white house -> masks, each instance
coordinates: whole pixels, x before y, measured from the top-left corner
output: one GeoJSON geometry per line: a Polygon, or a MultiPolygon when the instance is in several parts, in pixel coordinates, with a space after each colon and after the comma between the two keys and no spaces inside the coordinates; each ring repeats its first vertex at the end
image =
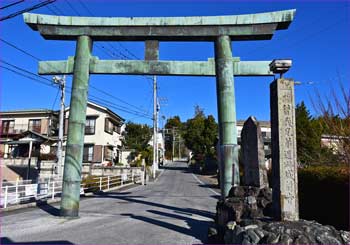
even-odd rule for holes
{"type": "MultiPolygon", "coordinates": [[[[55,172],[58,128],[59,111],[45,110],[25,110],[0,112],[0,130],[1,134],[0,141],[0,153],[2,170],[7,169],[9,173],[8,176],[15,176],[13,171],[17,172],[17,177],[21,179],[27,178],[30,172],[31,178],[37,178],[54,174],[55,172]]],[[[83,162],[83,167],[82,174],[89,174],[90,170],[93,165],[113,166],[121,164],[122,133],[125,127],[124,123],[124,119],[106,107],[88,101],[84,141],[83,162]]],[[[65,109],[65,122],[64,129],[65,133],[63,145],[63,153],[65,153],[66,137],[68,130],[68,124],[69,108],[65,109]]]]}

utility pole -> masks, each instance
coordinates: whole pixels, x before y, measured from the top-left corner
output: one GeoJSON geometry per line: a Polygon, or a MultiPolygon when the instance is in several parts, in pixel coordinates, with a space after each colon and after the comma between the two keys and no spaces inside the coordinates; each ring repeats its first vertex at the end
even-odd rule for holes
{"type": "Polygon", "coordinates": [[[62,163],[63,153],[62,149],[63,147],[64,121],[64,117],[65,103],[64,105],[65,99],[65,89],[66,77],[65,75],[62,77],[54,76],[53,79],[54,83],[59,85],[59,87],[61,91],[60,110],[59,121],[59,130],[58,139],[57,156],[58,162],[57,160],[57,165],[54,173],[58,174],[59,179],[60,178],[62,177],[62,163]]]}
{"type": "Polygon", "coordinates": [[[153,174],[153,178],[155,178],[156,170],[157,168],[158,170],[158,156],[157,147],[158,149],[157,140],[157,83],[156,76],[153,76],[153,165],[152,169],[153,174]]]}
{"type": "Polygon", "coordinates": [[[179,141],[179,145],[178,154],[178,158],[180,161],[181,149],[180,151],[181,144],[180,146],[181,142],[181,139],[180,141],[181,136],[179,135],[178,139],[179,141]]]}
{"type": "Polygon", "coordinates": [[[174,131],[175,131],[173,126],[172,131],[172,162],[174,162],[174,158],[175,146],[175,136],[174,131]]]}
{"type": "Polygon", "coordinates": [[[163,144],[163,148],[162,155],[163,167],[165,164],[165,129],[163,124],[162,136],[163,144]]]}

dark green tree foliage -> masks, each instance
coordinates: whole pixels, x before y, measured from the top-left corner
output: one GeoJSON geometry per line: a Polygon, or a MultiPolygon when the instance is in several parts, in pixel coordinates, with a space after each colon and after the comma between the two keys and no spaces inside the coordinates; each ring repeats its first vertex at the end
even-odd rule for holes
{"type": "Polygon", "coordinates": [[[327,130],[324,121],[324,117],[313,118],[310,114],[305,105],[304,102],[302,102],[296,106],[296,125],[297,151],[299,164],[300,163],[304,165],[313,164],[333,164],[339,161],[337,154],[335,154],[331,148],[322,146],[321,143],[322,134],[327,134],[327,130]]]}
{"type": "Polygon", "coordinates": [[[298,161],[303,164],[313,163],[319,159],[319,155],[321,150],[321,144],[320,146],[321,138],[321,131],[316,119],[315,121],[310,115],[310,113],[305,106],[304,102],[302,102],[296,106],[296,129],[297,147],[297,151],[298,161]]]}
{"type": "MultiPolygon", "coordinates": [[[[184,126],[179,116],[173,116],[175,117],[168,118],[166,123],[165,126],[166,129],[171,129],[169,130],[175,129],[177,133],[178,133],[182,136],[183,134],[184,126]]],[[[173,139],[173,134],[169,134],[168,132],[165,137],[165,151],[166,149],[165,155],[167,159],[171,159],[172,157],[173,139]]]]}
{"type": "Polygon", "coordinates": [[[183,127],[181,120],[179,116],[175,116],[173,117],[172,117],[168,119],[167,120],[166,125],[165,123],[165,128],[170,129],[175,128],[182,129],[183,127]]]}
{"type": "Polygon", "coordinates": [[[184,136],[185,142],[186,147],[192,151],[194,156],[198,160],[202,160],[207,157],[215,158],[216,154],[216,150],[215,148],[217,140],[218,131],[218,127],[212,114],[207,117],[205,116],[204,111],[200,107],[196,106],[195,109],[195,113],[194,118],[190,119],[186,122],[186,128],[184,136]]]}
{"type": "Polygon", "coordinates": [[[144,124],[140,124],[129,122],[127,122],[126,125],[125,131],[123,132],[124,140],[123,138],[123,143],[127,148],[135,150],[137,154],[143,151],[148,148],[148,143],[152,136],[152,130],[148,125],[144,124]]]}

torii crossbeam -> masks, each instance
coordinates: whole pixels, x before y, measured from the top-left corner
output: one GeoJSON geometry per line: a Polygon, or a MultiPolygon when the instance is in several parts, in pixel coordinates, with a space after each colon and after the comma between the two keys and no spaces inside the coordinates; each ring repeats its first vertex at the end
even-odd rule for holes
{"type": "Polygon", "coordinates": [[[232,58],[231,41],[260,40],[266,40],[271,39],[275,30],[287,29],[295,14],[295,10],[282,11],[254,14],[242,15],[183,17],[161,17],[125,18],[53,16],[49,15],[29,14],[24,14],[24,20],[32,29],[38,31],[45,39],[58,40],[77,40],[75,56],[65,61],[45,61],[39,63],[39,74],[45,75],[62,74],[73,74],[73,81],[69,120],[61,205],[61,216],[78,217],[80,193],[81,171],[88,88],[89,74],[122,74],[194,76],[216,76],[218,116],[221,160],[220,164],[221,198],[226,197],[232,185],[239,185],[237,136],[234,85],[233,76],[269,76],[273,75],[269,68],[270,61],[241,61],[237,58],[232,58]],[[159,41],[209,41],[215,43],[215,58],[207,61],[159,61],[159,41]],[[93,41],[146,41],[145,61],[131,60],[101,60],[91,55],[93,41]]]}

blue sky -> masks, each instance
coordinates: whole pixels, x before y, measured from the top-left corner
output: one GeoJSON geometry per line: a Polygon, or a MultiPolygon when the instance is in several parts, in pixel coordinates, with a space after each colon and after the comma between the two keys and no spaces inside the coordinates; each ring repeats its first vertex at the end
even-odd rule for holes
{"type": "MultiPolygon", "coordinates": [[[[293,58],[293,68],[285,75],[303,83],[296,87],[296,102],[305,101],[308,108],[313,112],[309,96],[317,89],[324,95],[329,94],[331,86],[336,86],[339,77],[349,89],[350,33],[349,23],[350,3],[345,1],[243,1],[98,1],[84,1],[83,5],[77,0],[58,0],[54,4],[31,11],[35,13],[50,14],[63,12],[64,15],[101,16],[189,16],[232,15],[292,9],[297,9],[296,17],[288,29],[276,32],[272,40],[232,42],[233,55],[238,56],[243,60],[271,60],[275,58],[293,58]]],[[[199,77],[176,77],[164,76],[158,78],[159,96],[166,99],[161,108],[161,114],[167,117],[179,115],[183,121],[193,116],[195,104],[203,107],[206,114],[213,114],[217,119],[215,78],[199,77]]],[[[1,110],[40,108],[58,109],[57,88],[44,85],[18,75],[0,67],[1,110]]],[[[22,15],[0,22],[0,32],[1,38],[43,60],[62,60],[74,55],[75,43],[71,41],[47,41],[23,23],[22,15]]],[[[152,90],[151,81],[141,76],[91,75],[90,84],[111,94],[115,97],[138,107],[150,114],[152,113],[152,90]]],[[[269,120],[269,87],[272,77],[237,77],[235,81],[237,119],[245,119],[252,114],[260,120],[269,120]]],[[[206,60],[214,56],[214,44],[207,42],[161,42],[160,47],[160,60],[206,60]]],[[[139,58],[143,58],[144,46],[143,42],[114,42],[112,46],[104,42],[94,45],[93,54],[101,59],[117,59],[119,52],[128,57],[131,53],[139,58]]],[[[0,41],[0,56],[2,60],[36,73],[38,62],[0,41]]],[[[128,120],[151,124],[151,120],[116,109],[120,106],[129,107],[131,106],[90,88],[90,94],[113,104],[112,110],[128,120]]],[[[0,17],[40,2],[39,0],[25,2],[1,11],[0,17]]],[[[13,1],[1,1],[0,7],[13,1]]],[[[69,105],[70,97],[68,93],[65,104],[69,105]]],[[[71,77],[67,77],[69,87],[71,84],[71,77]]]]}

